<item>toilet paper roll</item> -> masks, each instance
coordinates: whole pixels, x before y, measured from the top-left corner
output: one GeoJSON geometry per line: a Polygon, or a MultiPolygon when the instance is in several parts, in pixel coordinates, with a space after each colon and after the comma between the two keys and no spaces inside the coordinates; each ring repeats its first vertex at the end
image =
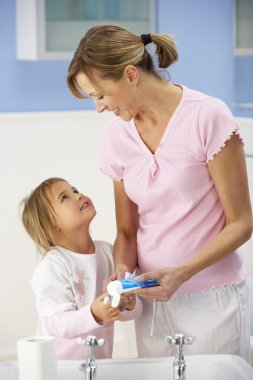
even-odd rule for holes
{"type": "Polygon", "coordinates": [[[19,371],[19,380],[56,380],[57,376],[57,369],[56,346],[56,342],[55,337],[45,336],[30,336],[32,337],[23,338],[17,342],[18,357],[19,371]]]}

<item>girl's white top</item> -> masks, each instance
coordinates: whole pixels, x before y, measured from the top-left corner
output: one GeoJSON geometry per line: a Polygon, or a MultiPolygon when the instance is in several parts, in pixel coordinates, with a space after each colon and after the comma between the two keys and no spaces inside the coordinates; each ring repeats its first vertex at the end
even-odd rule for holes
{"type": "MultiPolygon", "coordinates": [[[[70,251],[58,246],[48,252],[41,262],[34,271],[31,281],[32,288],[36,296],[36,303],[39,316],[38,327],[38,334],[56,336],[57,340],[57,353],[58,359],[85,359],[87,352],[87,347],[77,345],[76,341],[79,336],[83,338],[89,335],[94,335],[105,340],[105,346],[97,348],[96,357],[101,358],[112,357],[113,331],[113,324],[109,323],[101,324],[97,323],[92,314],[91,309],[91,304],[97,297],[103,293],[103,280],[113,274],[114,270],[112,254],[112,245],[103,241],[95,241],[95,252],[92,254],[82,254],[70,251]]],[[[122,319],[131,319],[141,314],[142,308],[140,302],[138,301],[134,310],[130,312],[126,311],[121,313],[122,319]]]]}

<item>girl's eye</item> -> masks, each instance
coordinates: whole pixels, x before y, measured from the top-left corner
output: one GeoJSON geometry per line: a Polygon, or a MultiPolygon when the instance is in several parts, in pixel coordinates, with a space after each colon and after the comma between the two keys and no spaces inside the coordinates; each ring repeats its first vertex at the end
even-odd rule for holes
{"type": "Polygon", "coordinates": [[[98,100],[102,100],[104,97],[104,95],[102,95],[98,97],[98,100]]]}
{"type": "Polygon", "coordinates": [[[62,196],[61,201],[62,202],[67,199],[69,198],[66,194],[62,196]]]}
{"type": "Polygon", "coordinates": [[[75,189],[72,191],[76,194],[79,194],[79,191],[76,189],[75,189]]]}

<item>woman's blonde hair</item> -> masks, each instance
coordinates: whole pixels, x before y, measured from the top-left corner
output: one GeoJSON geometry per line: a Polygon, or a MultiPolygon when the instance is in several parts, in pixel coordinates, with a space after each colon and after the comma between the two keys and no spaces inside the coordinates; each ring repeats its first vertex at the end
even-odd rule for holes
{"type": "Polygon", "coordinates": [[[48,197],[48,191],[54,183],[61,181],[67,182],[61,178],[53,177],[55,178],[50,178],[44,181],[36,188],[31,192],[31,194],[21,201],[21,206],[23,207],[22,216],[22,222],[27,232],[34,242],[38,250],[42,254],[44,254],[56,245],[54,239],[55,214],[51,203],[48,197]]]}
{"type": "MultiPolygon", "coordinates": [[[[154,74],[152,60],[143,43],[141,36],[124,28],[117,25],[100,25],[89,29],[85,36],[81,40],[77,49],[69,66],[67,78],[67,83],[70,90],[77,98],[86,98],[77,84],[76,79],[77,74],[84,73],[91,81],[95,82],[94,73],[98,74],[101,79],[109,79],[116,80],[120,79],[126,66],[133,65],[141,68],[141,69],[154,74]]],[[[178,59],[178,55],[173,38],[169,35],[155,34],[151,34],[151,39],[157,48],[158,65],[162,68],[167,68],[178,59]]]]}

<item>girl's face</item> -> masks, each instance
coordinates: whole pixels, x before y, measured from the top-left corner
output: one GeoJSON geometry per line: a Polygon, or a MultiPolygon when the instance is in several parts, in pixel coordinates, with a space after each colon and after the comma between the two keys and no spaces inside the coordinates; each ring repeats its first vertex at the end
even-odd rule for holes
{"type": "Polygon", "coordinates": [[[111,80],[104,80],[99,78],[95,78],[98,85],[95,86],[87,76],[83,73],[77,74],[76,79],[78,85],[88,97],[92,97],[96,107],[97,112],[101,113],[105,110],[112,112],[126,121],[130,121],[131,119],[136,117],[137,111],[138,90],[137,86],[138,78],[138,70],[133,66],[128,66],[125,70],[121,79],[117,81],[111,80]]]}
{"type": "Polygon", "coordinates": [[[57,232],[64,233],[69,233],[78,231],[78,229],[82,229],[82,231],[85,226],[88,230],[90,224],[92,220],[96,215],[96,211],[92,202],[90,198],[78,192],[79,191],[68,183],[69,182],[62,181],[58,181],[53,184],[50,189],[48,189],[47,195],[51,203],[56,215],[55,220],[55,227],[57,232]]]}

